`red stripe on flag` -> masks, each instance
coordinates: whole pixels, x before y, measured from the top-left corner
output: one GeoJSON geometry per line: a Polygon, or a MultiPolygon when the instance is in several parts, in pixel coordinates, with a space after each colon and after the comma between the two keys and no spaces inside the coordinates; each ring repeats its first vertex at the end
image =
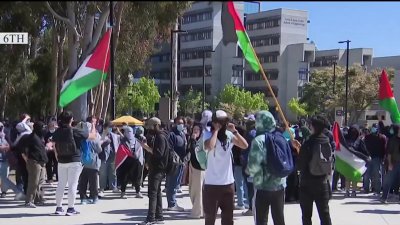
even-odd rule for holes
{"type": "Polygon", "coordinates": [[[335,142],[336,150],[336,151],[340,151],[340,131],[341,133],[339,125],[336,121],[334,124],[333,131],[333,137],[335,142]]]}
{"type": "Polygon", "coordinates": [[[122,164],[128,156],[129,157],[133,157],[133,155],[131,151],[123,144],[120,144],[116,153],[115,164],[117,170],[122,164]]]}
{"type": "Polygon", "coordinates": [[[230,0],[227,4],[228,6],[228,10],[232,17],[234,21],[235,26],[235,30],[238,31],[245,31],[245,29],[241,20],[236,10],[233,2],[231,1],[230,0]]]}
{"type": "Polygon", "coordinates": [[[387,74],[385,70],[383,70],[381,74],[380,80],[379,91],[379,100],[381,100],[394,97],[393,91],[390,84],[387,74]]]}
{"type": "Polygon", "coordinates": [[[94,69],[99,70],[105,73],[109,70],[108,69],[110,62],[110,46],[109,48],[111,35],[112,30],[110,28],[104,35],[100,41],[99,42],[93,53],[86,66],[94,69]]]}

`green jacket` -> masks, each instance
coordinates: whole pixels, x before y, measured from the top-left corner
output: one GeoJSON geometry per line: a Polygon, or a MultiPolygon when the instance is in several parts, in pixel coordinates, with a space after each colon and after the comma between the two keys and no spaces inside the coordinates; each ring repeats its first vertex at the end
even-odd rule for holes
{"type": "Polygon", "coordinates": [[[258,190],[273,191],[277,191],[286,188],[286,178],[282,178],[276,177],[269,173],[266,167],[267,161],[267,156],[266,152],[267,150],[265,144],[265,134],[262,134],[255,137],[252,142],[250,152],[249,154],[248,169],[251,178],[253,176],[253,181],[254,187],[258,190]]]}

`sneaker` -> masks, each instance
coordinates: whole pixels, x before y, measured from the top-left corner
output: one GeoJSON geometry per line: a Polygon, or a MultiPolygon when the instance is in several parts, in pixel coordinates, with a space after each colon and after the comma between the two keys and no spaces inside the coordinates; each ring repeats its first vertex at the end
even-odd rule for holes
{"type": "Polygon", "coordinates": [[[66,216],[71,216],[80,214],[81,213],[77,211],[73,208],[68,208],[66,214],[66,216]]]}
{"type": "Polygon", "coordinates": [[[234,210],[245,210],[245,207],[244,206],[240,206],[236,205],[234,210]]]}
{"type": "Polygon", "coordinates": [[[350,197],[350,192],[348,191],[347,190],[344,197],[350,197]]]}
{"type": "Polygon", "coordinates": [[[0,198],[5,198],[6,197],[6,193],[4,191],[2,194],[1,192],[0,198]]]}
{"type": "Polygon", "coordinates": [[[127,199],[125,192],[121,192],[121,194],[120,198],[123,199],[127,199]]]}
{"type": "Polygon", "coordinates": [[[169,207],[168,206],[167,211],[171,211],[184,212],[184,208],[181,207],[177,205],[173,206],[175,207],[169,207]]]}
{"type": "Polygon", "coordinates": [[[104,196],[104,191],[99,191],[98,196],[99,198],[103,198],[104,196]]]}
{"type": "Polygon", "coordinates": [[[155,224],[164,224],[164,220],[162,219],[158,220],[157,218],[156,221],[152,223],[155,224]]]}
{"type": "Polygon", "coordinates": [[[99,200],[98,198],[95,198],[91,200],[90,203],[91,204],[97,204],[99,200]]]}
{"type": "Polygon", "coordinates": [[[139,224],[142,225],[151,225],[155,224],[155,221],[146,221],[148,220],[145,221],[139,224]]]}
{"type": "Polygon", "coordinates": [[[81,205],[87,205],[88,204],[88,200],[86,199],[81,199],[81,205]]]}
{"type": "Polygon", "coordinates": [[[383,204],[387,204],[387,200],[382,198],[381,197],[380,202],[383,204]]]}
{"type": "Polygon", "coordinates": [[[356,191],[352,191],[351,197],[356,197],[357,196],[356,191]]]}
{"type": "Polygon", "coordinates": [[[28,208],[36,208],[36,205],[34,203],[30,202],[26,203],[25,202],[25,207],[28,208]]]}
{"type": "Polygon", "coordinates": [[[161,191],[164,193],[166,193],[166,188],[165,188],[161,191]]]}
{"type": "Polygon", "coordinates": [[[244,212],[242,212],[242,215],[245,216],[253,216],[252,210],[248,209],[250,210],[248,210],[244,212]]]}
{"type": "Polygon", "coordinates": [[[177,189],[176,192],[178,193],[182,193],[182,190],[181,189],[177,189]]]}
{"type": "Polygon", "coordinates": [[[55,212],[54,215],[63,215],[65,213],[63,209],[61,208],[63,207],[57,207],[55,212]]]}
{"type": "Polygon", "coordinates": [[[25,200],[26,197],[25,194],[24,194],[21,192],[17,193],[15,196],[15,200],[17,201],[21,201],[25,200]]]}
{"type": "Polygon", "coordinates": [[[136,198],[138,198],[142,199],[143,197],[142,193],[141,192],[137,192],[139,193],[136,193],[136,198]]]}
{"type": "Polygon", "coordinates": [[[118,188],[114,188],[113,191],[113,193],[119,193],[120,192],[118,188]]]}

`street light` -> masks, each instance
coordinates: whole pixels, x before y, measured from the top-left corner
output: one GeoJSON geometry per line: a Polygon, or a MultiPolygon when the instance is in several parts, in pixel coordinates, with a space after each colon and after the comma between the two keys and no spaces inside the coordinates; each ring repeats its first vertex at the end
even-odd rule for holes
{"type": "Polygon", "coordinates": [[[132,117],[133,113],[133,103],[132,105],[133,94],[131,89],[131,87],[129,91],[128,89],[128,96],[130,108],[130,114],[132,117]]]}
{"type": "Polygon", "coordinates": [[[205,78],[206,74],[205,61],[205,57],[206,53],[211,52],[209,53],[214,52],[216,51],[212,50],[203,50],[202,58],[203,60],[203,76],[202,83],[203,87],[202,96],[203,100],[202,98],[202,111],[206,110],[205,109],[205,99],[206,91],[205,78]]]}
{"type": "Polygon", "coordinates": [[[333,94],[335,94],[335,90],[336,76],[336,68],[337,62],[333,62],[333,94]]]}
{"type": "Polygon", "coordinates": [[[346,63],[346,72],[345,87],[346,91],[345,89],[345,126],[349,125],[347,123],[348,105],[348,91],[349,87],[348,83],[349,69],[349,43],[352,41],[348,40],[345,40],[347,41],[341,41],[337,42],[341,44],[343,43],[346,43],[347,45],[346,56],[347,54],[346,63]]]}
{"type": "MultiPolygon", "coordinates": [[[[172,118],[173,106],[173,102],[174,96],[175,94],[173,88],[174,90],[173,82],[174,84],[173,77],[173,34],[175,33],[179,34],[184,33],[189,33],[185,30],[180,30],[182,29],[174,30],[171,29],[170,32],[170,114],[172,118]]],[[[178,47],[176,46],[175,46],[176,48],[178,47]]],[[[179,56],[178,59],[179,61],[179,56]]]]}

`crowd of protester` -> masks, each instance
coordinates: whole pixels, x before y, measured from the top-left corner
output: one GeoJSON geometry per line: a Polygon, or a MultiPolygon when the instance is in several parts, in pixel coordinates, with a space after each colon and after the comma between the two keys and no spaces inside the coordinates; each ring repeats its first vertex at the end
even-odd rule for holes
{"type": "Polygon", "coordinates": [[[126,198],[128,185],[132,184],[136,198],[143,198],[143,183],[147,178],[147,195],[149,202],[147,217],[143,224],[163,223],[162,192],[166,192],[167,210],[182,212],[186,210],[178,204],[177,195],[182,192],[181,185],[188,185],[192,207],[189,219],[204,219],[206,225],[214,225],[219,207],[222,225],[233,225],[233,210],[242,210],[242,216],[254,216],[256,225],[266,225],[270,207],[274,225],[285,225],[284,202],[299,202],[301,207],[303,225],[311,225],[312,209],[315,201],[322,225],[332,225],[329,210],[329,202],[333,192],[342,193],[346,197],[356,197],[361,191],[367,194],[371,192],[383,203],[387,202],[389,193],[398,194],[400,177],[400,134],[398,125],[386,126],[382,123],[361,127],[355,126],[341,128],[347,144],[364,156],[367,168],[359,191],[359,180],[352,180],[336,171],[334,165],[334,153],[336,148],[329,121],[325,117],[317,116],[292,125],[288,130],[277,122],[269,111],[261,111],[235,122],[222,110],[213,111],[205,110],[198,122],[192,118],[177,117],[169,124],[162,123],[160,119],[154,117],[145,121],[144,126],[131,126],[124,124],[118,127],[111,122],[106,122],[90,116],[86,121],[74,121],[72,113],[65,110],[57,119],[53,118],[48,121],[34,121],[25,113],[17,123],[11,124],[7,121],[0,123],[0,164],[1,198],[5,198],[12,189],[16,201],[25,201],[24,207],[34,208],[45,204],[43,184],[57,182],[55,215],[76,215],[75,202],[78,196],[82,204],[95,204],[109,191],[120,194],[120,198],[126,198]],[[286,174],[284,167],[280,172],[270,159],[283,160],[288,155],[293,166],[286,174]],[[68,184],[68,207],[65,212],[62,205],[64,189],[68,184]],[[315,160],[315,152],[326,157],[328,165],[315,160]],[[15,184],[9,178],[9,170],[15,170],[15,184]],[[280,151],[286,154],[282,156],[270,155],[280,151]],[[165,188],[161,187],[165,180],[165,188]]]}

